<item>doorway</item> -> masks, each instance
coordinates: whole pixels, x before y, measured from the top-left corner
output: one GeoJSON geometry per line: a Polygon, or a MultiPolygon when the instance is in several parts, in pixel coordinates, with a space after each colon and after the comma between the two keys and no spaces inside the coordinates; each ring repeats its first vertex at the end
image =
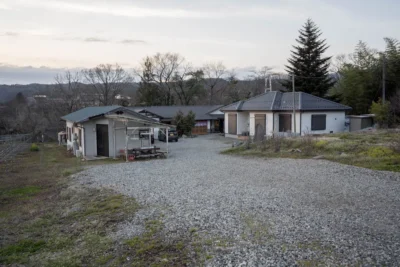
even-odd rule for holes
{"type": "Polygon", "coordinates": [[[97,154],[98,156],[102,156],[109,157],[109,140],[108,129],[108,125],[98,124],[96,124],[96,130],[97,150],[97,154]]]}
{"type": "Polygon", "coordinates": [[[279,114],[279,132],[291,132],[292,124],[292,115],[290,114],[279,114]]]}

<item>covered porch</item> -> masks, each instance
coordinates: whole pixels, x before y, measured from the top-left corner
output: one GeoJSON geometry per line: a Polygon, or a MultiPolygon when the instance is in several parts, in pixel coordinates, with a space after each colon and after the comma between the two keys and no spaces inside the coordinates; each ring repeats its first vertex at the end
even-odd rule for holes
{"type": "Polygon", "coordinates": [[[112,130],[112,142],[107,142],[112,146],[113,154],[113,158],[117,158],[117,156],[121,156],[122,153],[128,163],[130,158],[134,157],[161,157],[163,156],[168,157],[169,151],[169,145],[168,138],[166,138],[165,146],[162,147],[154,145],[154,137],[155,129],[157,129],[167,136],[169,135],[169,130],[175,126],[159,122],[138,114],[139,116],[124,113],[122,114],[110,114],[103,116],[108,120],[112,130]]]}

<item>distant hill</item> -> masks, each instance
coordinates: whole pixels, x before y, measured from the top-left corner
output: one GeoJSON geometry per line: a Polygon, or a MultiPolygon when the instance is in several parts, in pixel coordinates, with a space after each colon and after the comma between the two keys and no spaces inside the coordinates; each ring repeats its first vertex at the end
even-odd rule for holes
{"type": "MultiPolygon", "coordinates": [[[[17,85],[0,85],[0,103],[4,103],[14,99],[16,95],[20,92],[26,97],[30,97],[36,94],[47,94],[51,90],[53,85],[49,84],[35,84],[21,85],[15,84],[17,85]]],[[[128,95],[134,95],[138,87],[138,83],[134,83],[123,91],[122,93],[128,95]]],[[[89,85],[83,85],[82,88],[84,88],[89,85]]]]}
{"type": "Polygon", "coordinates": [[[37,92],[42,91],[49,89],[50,85],[44,84],[36,84],[20,85],[16,84],[18,85],[0,85],[0,103],[8,102],[9,101],[13,99],[19,92],[23,93],[26,97],[32,96],[37,93],[37,92]]]}

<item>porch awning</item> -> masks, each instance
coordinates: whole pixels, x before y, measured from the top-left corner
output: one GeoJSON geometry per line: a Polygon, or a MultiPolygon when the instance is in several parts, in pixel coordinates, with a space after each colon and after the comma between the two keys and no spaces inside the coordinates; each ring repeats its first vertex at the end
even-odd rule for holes
{"type": "Polygon", "coordinates": [[[117,121],[128,122],[136,122],[143,125],[140,126],[142,127],[155,128],[173,128],[177,127],[175,125],[165,124],[146,117],[145,116],[137,117],[133,115],[125,114],[119,114],[121,115],[115,114],[109,114],[104,116],[107,118],[112,119],[117,121]]]}

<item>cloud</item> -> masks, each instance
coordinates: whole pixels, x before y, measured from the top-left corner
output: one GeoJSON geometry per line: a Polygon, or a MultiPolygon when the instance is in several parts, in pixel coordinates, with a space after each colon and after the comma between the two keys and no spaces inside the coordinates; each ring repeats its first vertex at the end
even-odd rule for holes
{"type": "Polygon", "coordinates": [[[296,9],[288,6],[278,7],[264,5],[260,6],[239,5],[233,6],[209,7],[208,9],[180,8],[140,7],[126,2],[110,1],[84,2],[82,1],[78,2],[62,0],[31,0],[27,1],[19,0],[5,0],[10,6],[14,6],[18,8],[43,8],[55,10],[59,10],[63,12],[84,13],[88,13],[104,15],[110,15],[123,17],[142,18],[183,18],[194,19],[205,18],[222,19],[232,17],[255,17],[268,19],[273,18],[293,19],[304,18],[296,9]]]}
{"type": "Polygon", "coordinates": [[[90,37],[86,38],[82,41],[87,42],[103,42],[101,43],[109,42],[109,40],[100,38],[93,37],[90,37]]]}
{"type": "Polygon", "coordinates": [[[0,35],[1,36],[15,37],[19,36],[19,33],[17,32],[3,32],[5,33],[1,34],[0,35]]]}
{"type": "Polygon", "coordinates": [[[13,9],[9,6],[3,3],[0,3],[0,10],[10,10],[13,9]]]}
{"type": "Polygon", "coordinates": [[[143,40],[127,39],[122,40],[120,43],[123,44],[128,44],[129,46],[129,44],[133,45],[138,44],[147,44],[149,43],[143,40]]]}

